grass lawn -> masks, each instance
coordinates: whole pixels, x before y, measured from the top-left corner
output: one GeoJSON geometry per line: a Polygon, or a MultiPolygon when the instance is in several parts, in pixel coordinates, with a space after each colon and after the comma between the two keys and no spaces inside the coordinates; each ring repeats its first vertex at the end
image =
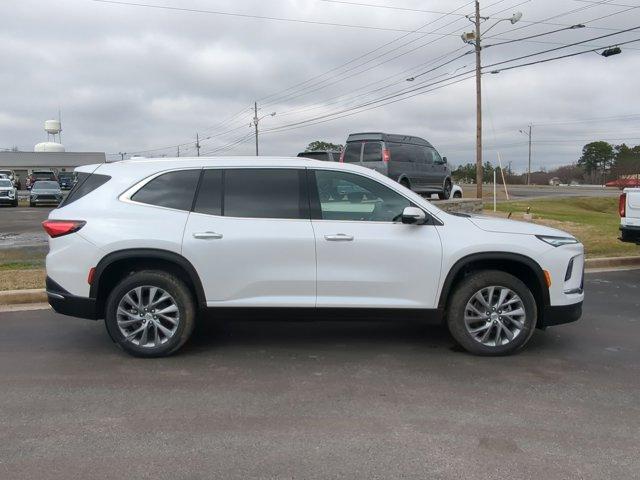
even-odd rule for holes
{"type": "Polygon", "coordinates": [[[21,289],[44,288],[45,281],[44,258],[47,252],[42,248],[28,248],[4,249],[0,251],[0,291],[7,290],[21,289]]]}
{"type": "Polygon", "coordinates": [[[618,213],[618,199],[614,197],[572,197],[570,198],[532,199],[533,200],[498,203],[497,207],[499,216],[505,216],[512,211],[512,219],[521,220],[527,208],[531,206],[534,222],[567,231],[577,237],[585,246],[587,257],[606,257],[640,255],[640,247],[633,244],[622,243],[618,240],[620,219],[618,213]]]}

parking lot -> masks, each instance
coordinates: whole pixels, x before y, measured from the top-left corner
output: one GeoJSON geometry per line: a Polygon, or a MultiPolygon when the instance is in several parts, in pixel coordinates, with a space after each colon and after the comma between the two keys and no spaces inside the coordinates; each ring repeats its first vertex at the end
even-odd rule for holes
{"type": "Polygon", "coordinates": [[[236,478],[497,478],[591,479],[639,477],[640,461],[638,457],[640,405],[640,270],[587,274],[585,312],[580,322],[537,332],[524,352],[514,357],[478,358],[459,351],[443,328],[416,323],[364,322],[210,322],[200,328],[194,340],[178,356],[154,360],[135,359],[118,350],[109,340],[102,323],[64,317],[45,310],[0,313],[0,424],[0,478],[144,478],[175,479],[236,478]]]}

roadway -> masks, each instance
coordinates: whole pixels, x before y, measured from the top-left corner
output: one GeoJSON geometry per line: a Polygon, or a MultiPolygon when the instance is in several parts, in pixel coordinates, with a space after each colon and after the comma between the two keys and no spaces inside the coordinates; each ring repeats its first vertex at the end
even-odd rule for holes
{"type": "Polygon", "coordinates": [[[207,322],[180,354],[167,359],[146,360],[129,357],[110,342],[102,323],[60,316],[49,310],[0,312],[0,479],[153,479],[344,478],[496,479],[515,478],[573,479],[637,478],[640,471],[640,313],[640,270],[587,274],[585,312],[582,321],[536,332],[528,348],[515,357],[478,358],[459,351],[443,328],[408,322],[207,322]]]}

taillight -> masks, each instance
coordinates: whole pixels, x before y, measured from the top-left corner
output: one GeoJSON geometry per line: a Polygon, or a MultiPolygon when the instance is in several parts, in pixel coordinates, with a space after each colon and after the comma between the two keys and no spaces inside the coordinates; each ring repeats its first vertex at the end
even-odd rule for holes
{"type": "Polygon", "coordinates": [[[382,152],[382,158],[385,163],[388,163],[390,159],[390,150],[388,149],[383,149],[382,152]]]}
{"type": "Polygon", "coordinates": [[[619,198],[619,214],[622,219],[626,216],[626,193],[622,193],[619,198]]]}
{"type": "Polygon", "coordinates": [[[42,224],[43,228],[51,238],[55,238],[79,231],[86,223],[85,221],[69,220],[45,220],[42,224]]]}
{"type": "Polygon", "coordinates": [[[345,149],[342,149],[342,151],[340,153],[339,161],[340,163],[344,163],[344,161],[345,149]]]}

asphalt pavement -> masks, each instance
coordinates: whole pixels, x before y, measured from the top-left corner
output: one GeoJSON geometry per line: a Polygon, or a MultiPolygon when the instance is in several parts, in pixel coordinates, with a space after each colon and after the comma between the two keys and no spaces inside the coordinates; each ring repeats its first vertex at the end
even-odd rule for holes
{"type": "Polygon", "coordinates": [[[580,322],[536,332],[528,348],[516,356],[497,358],[474,357],[458,350],[444,329],[410,322],[217,322],[209,320],[180,354],[166,359],[145,360],[129,357],[110,342],[102,323],[64,317],[47,310],[0,313],[0,479],[246,479],[409,478],[432,479],[639,479],[640,473],[640,270],[587,274],[585,314],[580,322]]]}
{"type": "Polygon", "coordinates": [[[48,218],[49,212],[54,208],[49,206],[31,207],[12,207],[2,206],[0,209],[0,249],[5,248],[39,246],[47,244],[47,237],[42,228],[41,223],[48,218]]]}

